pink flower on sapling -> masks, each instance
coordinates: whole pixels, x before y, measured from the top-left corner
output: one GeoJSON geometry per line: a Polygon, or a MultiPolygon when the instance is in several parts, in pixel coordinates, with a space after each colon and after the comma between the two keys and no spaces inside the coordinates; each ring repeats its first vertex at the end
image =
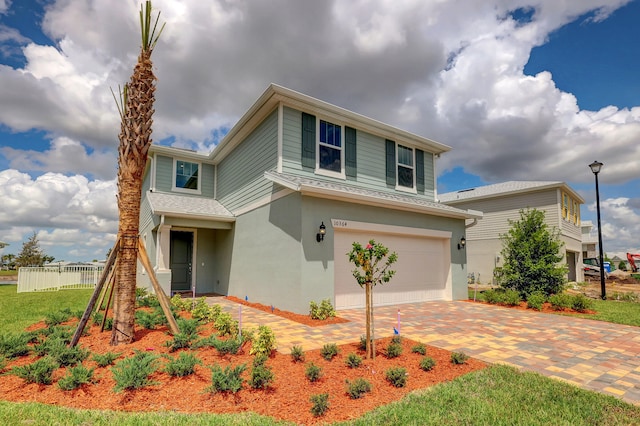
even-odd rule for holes
{"type": "Polygon", "coordinates": [[[368,250],[372,250],[373,248],[374,247],[370,244],[367,244],[366,249],[368,250]]]}

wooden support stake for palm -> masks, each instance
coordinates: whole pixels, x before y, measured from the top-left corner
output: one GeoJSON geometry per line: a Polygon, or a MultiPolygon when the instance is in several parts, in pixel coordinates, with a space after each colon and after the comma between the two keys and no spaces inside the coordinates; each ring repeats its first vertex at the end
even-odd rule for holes
{"type": "Polygon", "coordinates": [[[120,237],[118,237],[106,263],[103,271],[91,297],[69,345],[71,347],[76,346],[94,308],[97,300],[107,279],[110,275],[110,271],[116,260],[120,247],[120,237]]]}
{"type": "Polygon", "coordinates": [[[143,242],[139,239],[138,244],[138,257],[145,269],[150,279],[157,297],[160,303],[162,309],[167,319],[170,330],[174,335],[179,333],[179,328],[173,315],[170,308],[168,298],[161,287],[158,281],[149,259],[143,242]]]}

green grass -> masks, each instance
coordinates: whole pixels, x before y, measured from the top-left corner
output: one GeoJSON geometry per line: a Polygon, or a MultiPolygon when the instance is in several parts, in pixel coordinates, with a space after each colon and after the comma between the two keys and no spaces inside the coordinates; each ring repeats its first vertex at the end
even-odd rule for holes
{"type": "Polygon", "coordinates": [[[352,422],[343,424],[360,425],[460,425],[464,424],[483,425],[615,425],[640,424],[640,408],[625,403],[613,397],[592,392],[530,372],[522,373],[511,367],[497,365],[487,369],[466,375],[450,382],[412,393],[400,401],[379,408],[352,422]]]}
{"type": "Polygon", "coordinates": [[[34,403],[11,403],[0,401],[0,418],[3,424],[12,425],[27,424],[31,426],[47,426],[56,424],[60,425],[125,426],[159,425],[168,426],[192,425],[196,426],[223,425],[237,426],[252,425],[287,425],[292,423],[277,422],[271,418],[249,413],[223,415],[205,414],[180,414],[171,412],[145,413],[130,413],[114,411],[88,410],[79,410],[34,403]]]}
{"type": "Polygon", "coordinates": [[[16,276],[18,275],[18,271],[16,271],[10,270],[12,271],[4,270],[0,270],[0,276],[16,276]]]}
{"type": "Polygon", "coordinates": [[[20,332],[30,325],[43,319],[47,313],[53,312],[68,308],[72,311],[83,310],[85,309],[90,298],[93,290],[65,290],[54,292],[17,293],[17,285],[0,285],[0,330],[3,332],[20,332]]]}
{"type": "Polygon", "coordinates": [[[640,303],[625,302],[609,300],[605,301],[598,299],[594,300],[594,310],[598,313],[594,314],[572,314],[570,315],[586,318],[620,324],[635,326],[640,326],[640,303]]]}

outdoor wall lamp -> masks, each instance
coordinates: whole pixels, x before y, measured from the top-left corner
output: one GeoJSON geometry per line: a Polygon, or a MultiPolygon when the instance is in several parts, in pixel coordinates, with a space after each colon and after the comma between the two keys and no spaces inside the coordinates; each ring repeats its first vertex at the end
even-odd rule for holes
{"type": "Polygon", "coordinates": [[[320,242],[324,240],[324,237],[326,233],[326,227],[323,222],[322,222],[320,226],[319,225],[319,230],[316,236],[317,243],[318,242],[320,242]]]}
{"type": "Polygon", "coordinates": [[[458,249],[460,250],[465,248],[466,244],[466,240],[464,236],[462,236],[458,244],[458,249]]]}

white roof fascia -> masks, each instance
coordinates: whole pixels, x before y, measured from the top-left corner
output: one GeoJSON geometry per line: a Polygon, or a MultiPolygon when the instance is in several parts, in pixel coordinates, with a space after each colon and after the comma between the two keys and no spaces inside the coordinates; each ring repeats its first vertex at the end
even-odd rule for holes
{"type": "MultiPolygon", "coordinates": [[[[576,192],[565,183],[563,182],[550,182],[537,186],[533,186],[526,188],[515,189],[504,191],[490,193],[477,196],[464,196],[463,198],[441,201],[445,204],[449,205],[468,202],[488,199],[508,196],[510,195],[528,193],[537,192],[550,189],[560,189],[568,193],[581,204],[584,204],[585,200],[576,192]]],[[[447,195],[459,193],[461,191],[453,191],[452,193],[440,194],[440,199],[447,195]]],[[[469,191],[475,189],[483,188],[483,186],[472,188],[468,190],[460,190],[467,195],[466,191],[469,191]]]]}

